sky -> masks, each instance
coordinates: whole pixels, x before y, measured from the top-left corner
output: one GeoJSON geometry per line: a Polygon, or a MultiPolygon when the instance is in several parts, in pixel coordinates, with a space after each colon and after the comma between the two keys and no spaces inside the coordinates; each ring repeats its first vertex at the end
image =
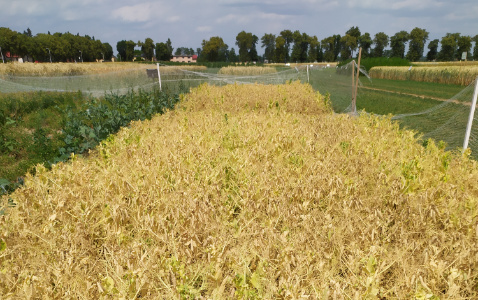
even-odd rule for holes
{"type": "MultiPolygon", "coordinates": [[[[376,33],[383,32],[390,36],[402,30],[409,32],[416,27],[429,31],[429,40],[440,39],[448,33],[459,33],[473,37],[478,34],[478,0],[472,0],[228,0],[132,0],[0,0],[0,27],[7,27],[20,33],[30,27],[32,34],[52,32],[68,32],[76,34],[93,36],[101,41],[110,43],[116,54],[116,42],[123,40],[143,41],[149,37],[156,43],[165,42],[170,37],[173,48],[184,47],[196,49],[201,47],[202,41],[218,35],[228,46],[237,49],[235,38],[240,31],[251,32],[260,38],[266,33],[279,34],[282,30],[287,29],[318,37],[319,41],[335,34],[344,35],[349,28],[358,26],[362,34],[368,32],[373,38],[376,33]]],[[[257,46],[259,54],[263,53],[260,42],[257,46]]]]}

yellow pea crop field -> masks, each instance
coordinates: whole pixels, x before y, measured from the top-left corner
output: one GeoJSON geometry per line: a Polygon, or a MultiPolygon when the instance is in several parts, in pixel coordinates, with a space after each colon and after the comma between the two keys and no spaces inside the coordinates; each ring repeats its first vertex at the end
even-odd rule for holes
{"type": "MultiPolygon", "coordinates": [[[[98,74],[114,72],[144,69],[153,69],[157,66],[153,64],[142,64],[127,62],[121,62],[111,63],[107,63],[51,63],[14,63],[0,64],[0,75],[33,76],[59,76],[82,75],[98,74]]],[[[163,66],[159,68],[162,72],[171,73],[178,72],[179,69],[202,71],[206,70],[206,67],[202,66],[163,66]]]]}
{"type": "Polygon", "coordinates": [[[446,84],[453,84],[466,86],[475,80],[478,75],[478,65],[471,64],[473,65],[462,66],[450,65],[429,66],[405,67],[372,67],[369,73],[372,78],[399,80],[408,80],[446,84]]]}
{"type": "Polygon", "coordinates": [[[446,152],[431,140],[425,149],[411,131],[403,131],[387,117],[364,115],[357,117],[333,113],[326,98],[317,93],[308,85],[296,82],[285,85],[231,85],[220,87],[201,85],[182,97],[179,107],[149,121],[135,122],[109,138],[85,157],[73,156],[70,162],[56,164],[50,171],[38,166],[36,176],[29,175],[24,186],[11,195],[0,198],[0,293],[4,299],[33,298],[140,299],[354,299],[395,298],[400,299],[477,298],[478,258],[478,170],[476,162],[458,152],[446,152]]]}
{"type": "Polygon", "coordinates": [[[245,67],[237,66],[229,66],[227,67],[222,67],[218,72],[218,74],[229,75],[249,76],[260,75],[275,73],[277,72],[277,69],[273,67],[263,67],[249,66],[245,67]]]}

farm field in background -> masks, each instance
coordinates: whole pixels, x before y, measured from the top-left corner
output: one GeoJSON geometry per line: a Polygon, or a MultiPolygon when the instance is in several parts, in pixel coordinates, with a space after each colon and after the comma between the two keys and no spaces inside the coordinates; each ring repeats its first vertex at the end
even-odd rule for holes
{"type": "MultiPolygon", "coordinates": [[[[442,103],[452,98],[464,89],[462,86],[441,84],[425,82],[377,79],[368,80],[364,79],[361,81],[363,85],[360,89],[357,101],[357,109],[376,114],[384,115],[393,114],[393,115],[411,113],[417,113],[426,110],[442,103]]],[[[469,98],[468,102],[472,101],[469,98]]]]}
{"type": "Polygon", "coordinates": [[[273,67],[255,67],[251,66],[245,67],[239,67],[227,66],[229,67],[224,67],[219,70],[217,74],[232,75],[260,75],[265,74],[276,73],[277,69],[273,67]]]}
{"type": "Polygon", "coordinates": [[[416,66],[478,66],[478,61],[450,61],[446,62],[413,62],[413,65],[416,66]]]}
{"type": "Polygon", "coordinates": [[[361,80],[363,86],[359,88],[363,90],[370,89],[378,89],[398,93],[408,94],[421,96],[446,100],[450,99],[457,94],[463,89],[463,86],[450,84],[444,84],[423,82],[408,80],[399,80],[379,79],[373,78],[370,80],[364,79],[361,80]]]}
{"type": "MultiPolygon", "coordinates": [[[[437,141],[444,141],[447,149],[454,150],[463,146],[470,107],[474,88],[474,84],[466,87],[456,85],[422,82],[407,80],[396,80],[374,79],[368,80],[365,76],[361,76],[361,86],[358,90],[357,103],[357,110],[380,115],[393,115],[393,119],[403,128],[415,130],[422,143],[426,144],[428,139],[432,138],[437,141]]],[[[351,97],[352,93],[351,84],[351,75],[338,75],[329,69],[316,69],[311,72],[310,83],[322,93],[330,93],[331,102],[335,112],[342,113],[352,112],[351,97]]],[[[474,126],[472,127],[471,138],[469,146],[472,150],[472,157],[478,158],[478,142],[476,138],[478,132],[476,128],[477,121],[475,116],[474,126]]]]}
{"type": "MultiPolygon", "coordinates": [[[[107,62],[105,63],[16,63],[0,64],[0,75],[31,76],[61,76],[84,75],[101,74],[105,73],[144,69],[152,69],[156,68],[156,64],[150,64],[126,62],[107,62]]],[[[177,72],[178,69],[182,69],[198,71],[205,71],[207,68],[203,66],[163,66],[159,68],[167,74],[177,72]]]]}
{"type": "Polygon", "coordinates": [[[476,182],[478,178],[477,162],[458,152],[448,152],[432,141],[425,147],[420,145],[412,132],[401,130],[390,118],[363,114],[357,117],[332,113],[326,97],[318,94],[308,85],[293,82],[285,85],[229,85],[222,87],[203,85],[184,96],[179,107],[146,121],[136,122],[105,139],[88,157],[75,156],[70,162],[57,164],[49,171],[39,166],[35,176],[27,176],[25,186],[9,196],[1,196],[0,249],[2,268],[0,275],[0,293],[16,299],[40,294],[45,297],[179,299],[213,298],[218,299],[331,298],[476,298],[478,273],[476,229],[478,210],[476,182]]]}
{"type": "Polygon", "coordinates": [[[428,82],[466,86],[475,80],[478,75],[478,65],[474,64],[472,65],[465,65],[461,66],[453,65],[421,66],[413,67],[374,67],[369,70],[369,73],[372,78],[381,79],[404,80],[428,82]]]}
{"type": "MultiPolygon", "coordinates": [[[[156,70],[156,64],[122,63],[56,63],[50,64],[46,63],[40,64],[27,63],[21,64],[16,64],[6,64],[3,70],[4,74],[0,69],[0,92],[6,93],[17,92],[51,91],[54,92],[74,92],[81,91],[89,94],[95,97],[100,97],[107,93],[124,94],[133,89],[137,90],[141,89],[146,90],[150,90],[156,86],[158,81],[147,76],[146,70],[151,69],[156,70]]],[[[207,68],[203,66],[161,66],[160,71],[164,81],[170,81],[169,87],[176,91],[183,87],[178,86],[179,79],[186,79],[185,72],[192,74],[199,71],[207,71],[207,68]]]]}
{"type": "MultiPolygon", "coordinates": [[[[13,181],[24,174],[32,165],[46,161],[52,161],[61,154],[57,151],[62,146],[61,124],[66,118],[65,111],[72,101],[81,106],[88,101],[86,97],[76,93],[31,92],[32,93],[0,94],[0,120],[3,144],[0,146],[2,154],[0,161],[1,168],[0,177],[13,181]],[[39,109],[32,109],[24,115],[22,111],[29,107],[39,107],[39,109]],[[69,102],[63,105],[59,100],[69,102]],[[6,108],[7,102],[10,108],[6,108]]],[[[375,79],[369,81],[364,76],[361,80],[363,85],[359,90],[357,105],[359,110],[382,115],[412,113],[420,112],[440,104],[444,100],[449,99],[462,90],[463,86],[410,81],[375,79]]],[[[251,75],[249,82],[253,82],[264,76],[264,68],[270,68],[273,76],[288,76],[287,70],[296,69],[277,65],[273,67],[259,67],[197,68],[202,74],[210,74],[211,77],[188,77],[177,67],[163,67],[161,72],[167,74],[163,78],[163,89],[170,94],[185,92],[205,82],[221,85],[233,82],[225,77],[215,77],[222,70],[233,70],[241,80],[251,75]]],[[[351,101],[351,79],[343,75],[337,75],[335,68],[314,67],[310,68],[310,85],[323,94],[328,94],[335,112],[345,112],[351,101]]],[[[137,67],[155,68],[155,65],[125,63],[107,64],[122,66],[123,70],[110,79],[116,84],[123,79],[129,83],[134,83],[130,76],[135,72],[139,72],[144,80],[146,71],[137,67]],[[125,72],[130,67],[136,68],[125,72]]],[[[421,120],[409,120],[401,123],[408,128],[424,131],[431,128],[437,124],[426,125],[420,124],[421,120]]],[[[91,63],[89,71],[96,70],[106,64],[91,63]]],[[[146,78],[147,82],[157,89],[157,81],[146,78]]],[[[306,81],[303,65],[300,79],[306,81]]],[[[101,84],[105,82],[98,81],[93,75],[94,84],[101,84]]],[[[100,94],[104,97],[107,92],[103,90],[100,94]]],[[[447,110],[444,115],[453,113],[447,110]]],[[[192,66],[189,70],[196,70],[192,66]]]]}
{"type": "MultiPolygon", "coordinates": [[[[463,86],[446,84],[413,81],[409,80],[371,79],[371,81],[363,76],[360,77],[361,85],[359,89],[357,105],[359,110],[365,109],[365,111],[372,113],[385,115],[390,114],[397,114],[413,112],[419,112],[439,103],[444,100],[448,100],[463,90],[463,86]]],[[[335,68],[325,68],[323,69],[312,69],[310,73],[310,83],[313,88],[324,94],[330,94],[334,111],[338,112],[342,112],[351,104],[352,84],[351,75],[337,75],[335,68]]]]}

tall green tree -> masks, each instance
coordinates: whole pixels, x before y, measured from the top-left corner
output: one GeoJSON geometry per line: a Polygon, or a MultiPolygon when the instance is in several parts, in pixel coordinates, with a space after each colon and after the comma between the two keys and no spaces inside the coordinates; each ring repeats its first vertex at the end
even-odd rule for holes
{"type": "Polygon", "coordinates": [[[128,61],[132,61],[134,57],[134,54],[136,43],[131,40],[127,41],[126,42],[126,47],[125,60],[128,61]]]}
{"type": "Polygon", "coordinates": [[[194,49],[185,47],[179,47],[175,49],[174,55],[180,56],[178,55],[193,55],[195,54],[194,49]]]}
{"type": "Polygon", "coordinates": [[[270,62],[274,61],[275,57],[275,51],[276,35],[272,34],[264,34],[261,39],[261,47],[264,48],[264,59],[269,61],[270,62]]]}
{"type": "Polygon", "coordinates": [[[30,28],[28,28],[22,33],[26,36],[32,38],[33,36],[32,32],[30,28]]]}
{"type": "Polygon", "coordinates": [[[471,57],[470,56],[471,51],[472,47],[472,38],[469,36],[460,36],[457,41],[457,45],[458,49],[457,48],[458,59],[461,59],[463,53],[466,53],[467,58],[471,57]]]}
{"type": "Polygon", "coordinates": [[[248,33],[244,31],[241,31],[236,37],[236,43],[234,43],[238,46],[239,50],[239,57],[240,61],[244,62],[251,61],[256,61],[257,59],[257,54],[256,45],[258,41],[258,37],[252,34],[253,33],[248,33]]]}
{"type": "Polygon", "coordinates": [[[118,53],[118,56],[119,60],[126,60],[126,40],[122,40],[117,42],[116,49],[118,53]]]}
{"type": "Polygon", "coordinates": [[[321,52],[321,46],[317,36],[313,35],[315,36],[310,37],[309,45],[309,49],[307,54],[307,58],[308,62],[317,62],[322,61],[321,52]]]}
{"type": "MultiPolygon", "coordinates": [[[[69,41],[68,37],[70,37],[66,34],[62,34],[59,40],[59,44],[57,47],[53,47],[53,51],[56,52],[56,59],[58,59],[58,61],[74,61],[74,56],[78,54],[78,50],[74,48],[73,48],[75,44],[71,44],[69,41]]],[[[75,37],[78,41],[82,40],[82,37],[75,37]]]]}
{"type": "Polygon", "coordinates": [[[105,60],[111,60],[113,56],[113,50],[112,46],[108,43],[103,43],[103,48],[104,52],[105,60]]]}
{"type": "Polygon", "coordinates": [[[137,45],[141,47],[141,51],[144,56],[147,60],[152,61],[154,54],[155,46],[153,40],[150,38],[146,38],[144,42],[139,41],[137,45]]]}
{"type": "Polygon", "coordinates": [[[291,60],[295,62],[306,62],[307,58],[308,50],[310,42],[310,38],[306,33],[302,33],[302,35],[298,30],[293,33],[294,43],[291,55],[291,60]]]}
{"type": "Polygon", "coordinates": [[[5,27],[0,27],[0,46],[2,50],[3,55],[5,58],[6,53],[9,52],[13,54],[16,54],[18,50],[18,32],[14,31],[9,28],[5,27]]]}
{"type": "Polygon", "coordinates": [[[357,42],[357,38],[348,34],[345,34],[341,39],[341,43],[342,47],[341,48],[341,60],[345,60],[352,57],[353,51],[357,48],[358,44],[357,42]]]}
{"type": "Polygon", "coordinates": [[[173,53],[174,48],[172,47],[172,43],[169,37],[166,42],[166,46],[168,51],[169,58],[168,60],[172,59],[173,53]]]}
{"type": "Polygon", "coordinates": [[[233,62],[234,63],[239,62],[239,58],[235,51],[235,50],[233,47],[228,51],[228,55],[227,55],[229,62],[233,62]]]}
{"type": "Polygon", "coordinates": [[[88,41],[88,50],[86,54],[87,61],[93,61],[100,60],[102,59],[104,54],[104,50],[102,42],[99,40],[95,40],[93,36],[92,39],[88,41]]]}
{"type": "Polygon", "coordinates": [[[359,28],[360,27],[351,27],[350,29],[346,31],[346,36],[347,34],[356,38],[357,39],[361,36],[361,32],[359,28]]]}
{"type": "Polygon", "coordinates": [[[473,58],[474,60],[478,60],[478,35],[476,35],[471,39],[473,40],[475,44],[473,52],[473,58]]]}
{"type": "Polygon", "coordinates": [[[66,60],[71,62],[75,61],[79,61],[81,55],[80,55],[79,51],[84,51],[86,47],[83,44],[85,40],[85,38],[78,35],[76,35],[72,34],[68,32],[61,35],[62,39],[67,41],[70,46],[68,50],[67,51],[67,56],[66,60]]]}
{"type": "Polygon", "coordinates": [[[205,61],[214,62],[221,61],[223,58],[225,52],[224,50],[228,48],[221,37],[217,36],[216,37],[212,37],[208,40],[203,40],[202,43],[201,58],[205,60],[205,61]]]}
{"type": "Polygon", "coordinates": [[[253,35],[253,45],[250,51],[250,56],[252,61],[259,61],[260,58],[257,51],[257,44],[259,40],[259,38],[255,35],[253,35]]]}
{"type": "Polygon", "coordinates": [[[52,61],[58,61],[58,57],[60,55],[57,51],[54,40],[54,36],[42,33],[38,33],[34,38],[35,49],[31,53],[32,57],[37,61],[49,61],[50,52],[52,56],[52,61]],[[51,50],[49,52],[47,48],[51,50]]]}
{"type": "Polygon", "coordinates": [[[324,60],[327,62],[331,62],[335,61],[335,37],[333,36],[329,36],[331,37],[324,38],[321,42],[322,47],[324,54],[324,60]]]}
{"type": "Polygon", "coordinates": [[[461,34],[457,33],[447,33],[446,36],[442,37],[441,42],[441,49],[438,55],[438,59],[442,61],[452,61],[456,59],[457,57],[458,40],[461,34]]]}
{"type": "Polygon", "coordinates": [[[17,54],[21,57],[27,57],[27,58],[32,55],[30,53],[34,47],[33,42],[33,37],[31,36],[31,32],[25,31],[22,34],[18,33],[17,36],[17,54]]]}
{"type": "Polygon", "coordinates": [[[285,42],[284,47],[285,45],[285,59],[286,61],[290,61],[290,52],[291,44],[293,41],[293,32],[290,30],[284,30],[280,32],[280,36],[282,36],[285,42]]]}
{"type": "Polygon", "coordinates": [[[282,63],[282,62],[286,63],[287,59],[287,54],[286,41],[283,36],[277,36],[275,40],[275,61],[278,62],[282,63]]]}
{"type": "Polygon", "coordinates": [[[366,32],[358,38],[358,46],[362,48],[362,58],[365,58],[370,56],[370,51],[373,41],[369,33],[366,32]]]}
{"type": "Polygon", "coordinates": [[[373,42],[375,46],[373,50],[373,56],[376,57],[383,57],[384,53],[384,49],[388,46],[389,41],[389,37],[384,32],[380,32],[376,34],[375,35],[373,41],[373,42]]]}
{"type": "Polygon", "coordinates": [[[435,61],[437,58],[438,53],[439,41],[438,39],[434,39],[428,44],[428,48],[429,50],[427,54],[427,61],[435,61]]]}
{"type": "Polygon", "coordinates": [[[161,43],[156,43],[155,52],[156,50],[156,59],[159,61],[169,61],[171,58],[167,44],[163,42],[159,42],[161,43]]]}
{"type": "Polygon", "coordinates": [[[172,47],[170,39],[168,38],[169,39],[165,42],[156,43],[155,50],[156,54],[155,55],[157,60],[160,61],[169,61],[172,59],[173,53],[173,47],[172,47]]]}
{"type": "Polygon", "coordinates": [[[361,35],[361,31],[360,31],[359,27],[352,27],[348,30],[347,30],[346,34],[355,38],[355,42],[351,44],[349,44],[353,41],[351,39],[347,38],[349,41],[348,40],[348,45],[347,47],[353,46],[354,43],[355,45],[355,47],[349,48],[350,52],[350,56],[353,56],[355,50],[357,49],[358,45],[358,41],[361,35]]]}
{"type": "Polygon", "coordinates": [[[409,49],[407,53],[406,58],[410,61],[417,61],[421,59],[422,58],[426,42],[428,40],[429,34],[425,29],[423,29],[416,27],[410,33],[409,38],[409,49]]]}
{"type": "Polygon", "coordinates": [[[51,56],[51,60],[57,62],[66,61],[77,61],[83,58],[83,61],[93,61],[102,58],[108,49],[101,41],[87,35],[83,36],[79,34],[74,35],[68,32],[64,33],[58,32],[52,33],[39,33],[34,36],[28,27],[22,34],[4,27],[0,29],[0,46],[4,52],[8,51],[13,55],[18,55],[19,57],[41,61],[49,62],[51,56]]]}
{"type": "MultiPolygon", "coordinates": [[[[47,62],[50,61],[50,54],[53,62],[64,61],[72,61],[76,58],[77,59],[81,56],[77,49],[75,54],[72,50],[72,45],[68,39],[68,35],[64,35],[60,33],[48,34],[40,33],[35,36],[32,39],[34,45],[34,49],[29,52],[33,59],[39,61],[43,61],[47,62]]],[[[83,37],[74,37],[79,41],[87,42],[83,37]]],[[[87,49],[87,46],[86,46],[81,49],[87,49]]]]}
{"type": "Polygon", "coordinates": [[[408,41],[410,37],[407,31],[400,31],[394,35],[390,38],[391,54],[392,57],[396,57],[403,58],[405,57],[405,52],[406,44],[408,41]]]}
{"type": "Polygon", "coordinates": [[[342,50],[341,35],[337,34],[338,35],[333,35],[334,41],[334,61],[337,61],[340,53],[342,50]]]}

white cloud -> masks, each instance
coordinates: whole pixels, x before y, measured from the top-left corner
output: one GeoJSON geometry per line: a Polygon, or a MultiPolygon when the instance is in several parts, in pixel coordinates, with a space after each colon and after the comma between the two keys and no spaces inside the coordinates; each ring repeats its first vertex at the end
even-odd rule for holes
{"type": "Polygon", "coordinates": [[[45,5],[41,2],[35,1],[12,1],[7,5],[2,5],[2,10],[5,10],[6,13],[10,15],[24,14],[25,15],[43,15],[49,12],[52,8],[47,5],[45,5]]]}
{"type": "Polygon", "coordinates": [[[113,18],[120,19],[124,21],[131,22],[146,22],[150,20],[152,16],[153,8],[152,3],[148,2],[147,3],[143,3],[131,6],[123,6],[116,9],[111,14],[113,18]]]}
{"type": "Polygon", "coordinates": [[[266,21],[266,22],[281,23],[285,20],[290,19],[290,16],[281,14],[257,11],[247,14],[229,14],[222,17],[216,19],[216,23],[221,24],[225,24],[230,23],[241,25],[247,25],[251,23],[256,23],[266,21]]]}
{"type": "Polygon", "coordinates": [[[242,14],[229,14],[222,17],[216,19],[216,23],[220,24],[229,23],[244,24],[250,22],[251,17],[250,15],[242,14]]]}
{"type": "Polygon", "coordinates": [[[419,0],[421,1],[413,0],[398,0],[400,1],[392,0],[347,0],[347,5],[352,8],[361,8],[386,10],[390,11],[403,9],[412,11],[417,10],[432,9],[443,6],[445,2],[434,0],[419,0]]]}
{"type": "Polygon", "coordinates": [[[206,33],[206,32],[210,32],[212,31],[212,27],[210,26],[198,26],[196,29],[197,32],[206,33]]]}
{"type": "Polygon", "coordinates": [[[476,20],[478,15],[478,3],[474,3],[472,4],[464,5],[460,7],[461,8],[454,11],[450,11],[445,15],[445,19],[451,21],[456,22],[454,21],[472,20],[476,20]]]}
{"type": "Polygon", "coordinates": [[[443,6],[443,2],[438,1],[434,0],[423,0],[419,1],[413,0],[403,0],[405,1],[400,1],[392,3],[391,8],[394,9],[399,9],[418,10],[426,10],[439,8],[443,6]]]}
{"type": "Polygon", "coordinates": [[[181,17],[179,16],[171,16],[167,18],[166,21],[170,23],[175,23],[181,20],[181,17]]]}

